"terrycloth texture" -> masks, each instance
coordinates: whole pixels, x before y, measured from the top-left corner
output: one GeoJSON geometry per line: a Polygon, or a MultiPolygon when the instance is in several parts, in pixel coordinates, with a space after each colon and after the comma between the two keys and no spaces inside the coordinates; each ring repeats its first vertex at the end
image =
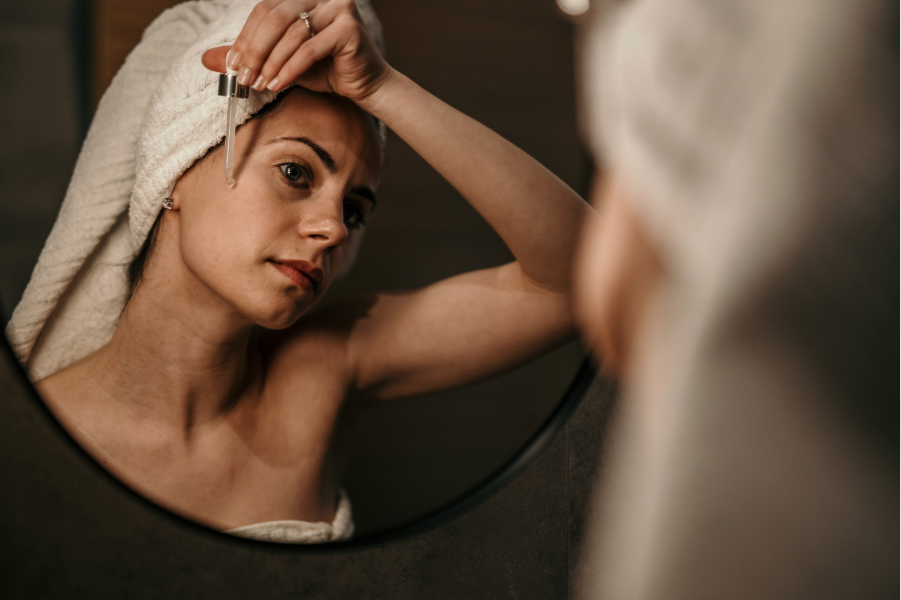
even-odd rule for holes
{"type": "MultiPolygon", "coordinates": [[[[151,24],[103,96],[80,155],[61,210],[23,296],[13,314],[5,334],[34,381],[43,379],[103,346],[111,338],[127,298],[127,268],[147,236],[160,211],[162,199],[170,194],[178,178],[198,159],[224,138],[226,99],[217,95],[218,75],[202,67],[201,56],[208,48],[233,44],[256,0],[208,0],[187,2],[167,10],[151,24]]],[[[276,96],[269,92],[252,92],[249,99],[238,103],[237,121],[240,125],[276,96]]],[[[365,27],[382,49],[381,28],[368,0],[356,0],[365,27]]]]}
{"type": "Polygon", "coordinates": [[[341,489],[339,493],[338,505],[334,519],[332,523],[289,520],[266,522],[241,527],[226,531],[226,533],[257,540],[286,543],[321,543],[341,541],[349,539],[354,532],[350,501],[345,491],[341,489]]]}

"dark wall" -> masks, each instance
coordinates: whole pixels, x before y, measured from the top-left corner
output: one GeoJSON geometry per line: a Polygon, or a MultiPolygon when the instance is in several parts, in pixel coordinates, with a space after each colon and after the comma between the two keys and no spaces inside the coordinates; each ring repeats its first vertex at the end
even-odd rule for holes
{"type": "Polygon", "coordinates": [[[0,315],[4,324],[23,291],[39,253],[54,221],[71,175],[79,144],[75,77],[69,32],[72,14],[69,0],[44,0],[32,4],[0,0],[0,49],[10,61],[8,76],[18,82],[16,93],[6,93],[0,113],[0,131],[3,140],[0,144],[0,315]]]}

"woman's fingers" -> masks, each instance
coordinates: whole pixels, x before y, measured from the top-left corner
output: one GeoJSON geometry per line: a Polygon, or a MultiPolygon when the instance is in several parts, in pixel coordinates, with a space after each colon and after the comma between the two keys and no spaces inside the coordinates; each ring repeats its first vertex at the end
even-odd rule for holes
{"type": "Polygon", "coordinates": [[[225,63],[227,54],[231,48],[230,46],[221,46],[207,50],[202,57],[202,63],[204,67],[214,72],[225,73],[226,71],[225,63]]]}
{"type": "MultiPolygon", "coordinates": [[[[355,14],[355,5],[353,0],[324,0],[307,12],[309,24],[303,19],[298,18],[288,29],[285,34],[272,51],[261,70],[260,75],[255,81],[254,88],[260,91],[266,88],[273,79],[277,77],[284,66],[304,43],[312,37],[327,29],[337,16],[343,12],[351,15],[355,14]]],[[[279,77],[280,81],[293,81],[279,77]]]]}
{"type": "Polygon", "coordinates": [[[287,61],[277,74],[276,78],[271,81],[268,86],[270,90],[278,92],[291,84],[310,69],[317,62],[336,53],[337,50],[345,45],[349,36],[357,33],[352,30],[353,25],[343,18],[338,18],[320,32],[316,32],[316,36],[302,44],[287,61]]]}
{"type": "Polygon", "coordinates": [[[274,48],[293,24],[300,20],[300,12],[311,10],[315,4],[315,0],[287,0],[268,12],[258,25],[249,42],[243,49],[238,49],[241,54],[238,82],[242,85],[250,85],[255,83],[263,66],[274,48]]]}
{"type": "Polygon", "coordinates": [[[361,99],[371,93],[385,72],[386,63],[362,29],[354,0],[266,0],[256,6],[232,48],[225,46],[208,50],[202,57],[203,64],[210,70],[223,72],[225,66],[238,69],[238,82],[242,85],[250,85],[259,91],[267,89],[278,92],[296,82],[315,90],[336,92],[352,99],[361,99]],[[301,13],[307,13],[308,20],[300,19],[301,13]],[[332,61],[322,61],[331,56],[332,61]]]}
{"type": "Polygon", "coordinates": [[[253,88],[262,92],[281,70],[284,65],[303,43],[311,38],[310,29],[317,31],[312,13],[308,18],[312,24],[309,28],[303,19],[299,19],[290,26],[272,50],[261,69],[259,75],[254,79],[253,88]]]}
{"type": "Polygon", "coordinates": [[[238,37],[232,47],[235,51],[230,58],[230,67],[237,68],[240,64],[243,55],[251,41],[259,25],[268,15],[272,10],[289,0],[264,0],[255,6],[244,25],[238,37]]]}

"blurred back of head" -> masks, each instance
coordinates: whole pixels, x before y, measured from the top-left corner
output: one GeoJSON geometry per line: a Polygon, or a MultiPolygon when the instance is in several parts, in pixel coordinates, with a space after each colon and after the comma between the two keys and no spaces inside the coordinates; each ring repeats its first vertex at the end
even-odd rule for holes
{"type": "Polygon", "coordinates": [[[597,10],[583,33],[582,101],[587,133],[597,158],[630,189],[630,206],[665,264],[666,281],[639,334],[609,471],[600,493],[579,583],[583,597],[800,598],[877,597],[896,592],[898,390],[894,368],[898,303],[898,4],[883,2],[636,0],[604,14],[597,10]]]}

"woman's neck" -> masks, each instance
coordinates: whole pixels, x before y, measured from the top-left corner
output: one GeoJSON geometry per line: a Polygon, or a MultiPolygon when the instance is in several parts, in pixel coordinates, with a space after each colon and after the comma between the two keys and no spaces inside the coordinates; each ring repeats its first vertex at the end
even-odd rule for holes
{"type": "Polygon", "coordinates": [[[250,392],[258,389],[261,378],[260,358],[256,348],[253,324],[208,289],[196,289],[204,286],[183,269],[175,268],[164,277],[153,277],[138,286],[125,308],[110,343],[90,357],[85,367],[93,384],[103,391],[106,397],[127,403],[144,418],[183,428],[187,436],[196,427],[222,417],[250,392]]]}

